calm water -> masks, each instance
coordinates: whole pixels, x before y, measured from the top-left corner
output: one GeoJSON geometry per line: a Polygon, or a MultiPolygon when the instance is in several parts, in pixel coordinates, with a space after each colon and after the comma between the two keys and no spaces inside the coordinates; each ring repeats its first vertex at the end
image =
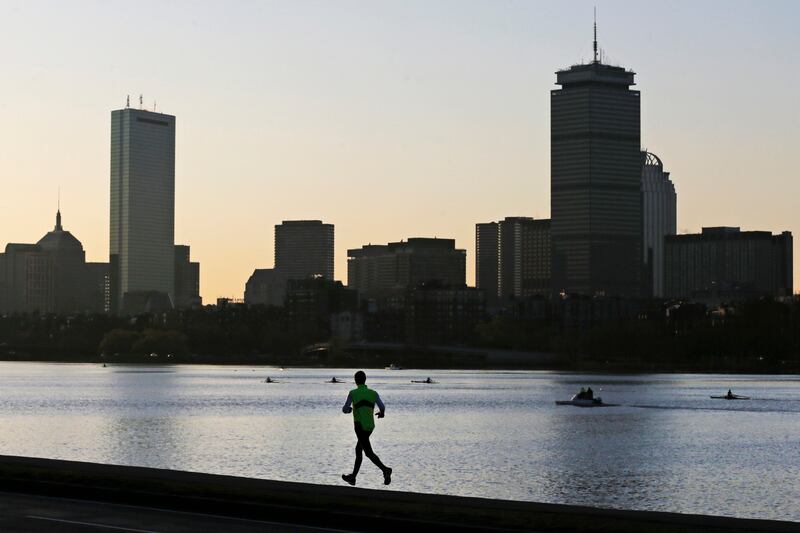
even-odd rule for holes
{"type": "MultiPolygon", "coordinates": [[[[658,510],[800,521],[800,377],[681,375],[618,376],[531,372],[368,370],[368,383],[379,391],[387,406],[387,417],[379,422],[372,439],[375,450],[394,471],[392,489],[399,490],[637,509],[658,510]],[[587,409],[553,404],[587,383],[607,402],[622,404],[618,407],[587,409]],[[754,398],[748,401],[711,400],[708,396],[728,390],[754,398]],[[429,375],[441,383],[433,385],[411,384],[429,375]]],[[[353,371],[199,366],[159,367],[0,363],[0,453],[186,470],[325,484],[343,484],[338,477],[352,468],[354,440],[351,417],[339,411],[351,385],[323,383],[333,375],[350,380],[353,371]],[[262,383],[268,374],[281,383],[262,383]]],[[[379,471],[365,459],[358,486],[383,487],[379,471]]]]}

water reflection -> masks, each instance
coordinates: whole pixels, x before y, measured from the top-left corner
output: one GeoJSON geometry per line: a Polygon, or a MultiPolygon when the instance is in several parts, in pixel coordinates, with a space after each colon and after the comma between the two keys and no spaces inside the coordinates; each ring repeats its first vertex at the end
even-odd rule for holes
{"type": "MultiPolygon", "coordinates": [[[[391,489],[640,509],[648,509],[800,520],[796,502],[800,500],[800,436],[795,429],[800,418],[800,382],[795,378],[752,376],[594,376],[539,372],[425,371],[438,385],[411,384],[421,372],[368,370],[368,383],[380,393],[387,406],[387,418],[380,420],[371,440],[378,455],[395,470],[391,489]],[[621,407],[594,409],[555,406],[554,400],[568,398],[578,387],[589,384],[606,400],[621,407]],[[754,398],[747,402],[727,402],[708,398],[731,387],[754,398]]],[[[0,363],[0,453],[170,468],[315,483],[342,483],[338,475],[350,471],[355,443],[351,418],[339,411],[349,386],[325,383],[332,375],[349,376],[353,371],[322,369],[256,369],[240,367],[153,367],[0,363]],[[267,374],[280,379],[280,384],[262,383],[267,374]]],[[[359,486],[383,488],[381,473],[367,468],[359,478],[359,486]]]]}

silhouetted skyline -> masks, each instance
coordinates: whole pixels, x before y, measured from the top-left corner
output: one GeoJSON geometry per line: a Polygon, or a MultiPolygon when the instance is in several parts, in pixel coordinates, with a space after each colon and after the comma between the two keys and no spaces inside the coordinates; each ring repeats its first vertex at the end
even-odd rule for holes
{"type": "MultiPolygon", "coordinates": [[[[335,271],[346,271],[346,250],[371,242],[388,242],[402,235],[450,237],[468,251],[467,282],[474,283],[474,223],[516,215],[549,218],[549,95],[555,70],[591,59],[592,1],[568,4],[469,2],[409,2],[393,5],[287,3],[218,5],[102,4],[22,3],[4,11],[0,27],[9,54],[0,128],[1,157],[0,242],[35,242],[50,225],[59,185],[72,232],[82,240],[90,262],[108,258],[108,111],[124,106],[125,95],[143,93],[145,106],[180,117],[176,151],[176,241],[191,243],[194,258],[203,264],[201,294],[210,302],[217,296],[239,296],[255,266],[271,266],[273,247],[271,228],[282,220],[321,219],[336,225],[335,271]]],[[[642,97],[642,147],[665,157],[679,190],[678,233],[725,225],[772,231],[800,231],[794,198],[800,197],[793,152],[800,139],[798,109],[792,104],[800,70],[799,39],[794,28],[800,9],[795,3],[695,2],[618,4],[598,3],[599,39],[605,62],[634,67],[642,97]]]]}

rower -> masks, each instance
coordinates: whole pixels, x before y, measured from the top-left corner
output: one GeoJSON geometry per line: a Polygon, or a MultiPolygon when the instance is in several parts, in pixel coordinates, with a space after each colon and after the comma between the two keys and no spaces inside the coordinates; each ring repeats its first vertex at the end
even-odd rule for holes
{"type": "Polygon", "coordinates": [[[726,398],[729,399],[733,399],[734,397],[731,390],[730,389],[727,391],[726,398]]]}

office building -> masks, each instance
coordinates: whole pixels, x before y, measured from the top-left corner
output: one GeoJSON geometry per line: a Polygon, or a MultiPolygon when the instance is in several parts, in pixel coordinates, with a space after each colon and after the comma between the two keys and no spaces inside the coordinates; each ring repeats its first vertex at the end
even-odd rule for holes
{"type": "Polygon", "coordinates": [[[562,88],[551,91],[551,224],[553,288],[556,293],[570,293],[590,295],[639,296],[642,286],[641,215],[640,93],[630,88],[634,83],[634,72],[601,63],[595,51],[595,59],[589,64],[576,65],[556,73],[556,82],[562,88]]]}
{"type": "Polygon", "coordinates": [[[466,251],[462,249],[455,249],[455,239],[421,238],[411,238],[406,241],[395,242],[384,245],[366,245],[359,249],[348,249],[348,287],[355,289],[363,296],[375,291],[405,289],[426,282],[434,282],[447,286],[465,287],[466,251]]]}
{"type": "Polygon", "coordinates": [[[174,295],[173,302],[175,308],[190,308],[202,306],[202,300],[199,293],[200,277],[200,267],[199,262],[192,262],[190,259],[190,247],[186,245],[175,245],[174,250],[174,295]]]}
{"type": "Polygon", "coordinates": [[[530,217],[508,217],[501,221],[476,224],[476,286],[486,292],[487,305],[494,305],[500,300],[550,294],[552,285],[551,278],[551,256],[550,229],[551,223],[549,219],[535,220],[530,217]]]}
{"type": "Polygon", "coordinates": [[[334,280],[334,226],[317,220],[300,220],[298,221],[284,221],[279,225],[275,225],[275,268],[285,280],[303,279],[311,277],[320,276],[330,280],[334,280]]]}
{"type": "Polygon", "coordinates": [[[792,234],[788,230],[776,236],[767,231],[742,231],[737,227],[711,227],[702,229],[700,234],[673,235],[665,237],[665,296],[671,298],[720,299],[731,299],[764,296],[790,296],[793,292],[792,272],[793,266],[792,234]]]}
{"type": "Polygon", "coordinates": [[[283,306],[286,292],[286,280],[274,269],[255,269],[253,273],[246,283],[244,295],[244,302],[248,305],[252,305],[283,306]]]}
{"type": "Polygon", "coordinates": [[[84,250],[80,241],[62,226],[60,209],[56,215],[55,229],[45,234],[36,244],[9,243],[0,255],[0,312],[32,312],[65,314],[83,312],[102,312],[106,310],[108,263],[86,263],[84,250]]]}
{"type": "Polygon", "coordinates": [[[139,303],[147,302],[148,310],[171,306],[175,293],[174,230],[175,171],[175,116],[138,109],[127,108],[113,111],[111,117],[110,256],[111,306],[113,313],[140,313],[139,303]],[[141,293],[138,297],[131,293],[141,293]]]}
{"type": "Polygon", "coordinates": [[[644,296],[663,297],[664,293],[664,236],[676,234],[676,207],[677,199],[674,185],[670,179],[670,173],[664,171],[663,163],[659,157],[649,152],[642,152],[643,162],[641,179],[643,234],[643,259],[645,266],[645,287],[644,296]]]}

